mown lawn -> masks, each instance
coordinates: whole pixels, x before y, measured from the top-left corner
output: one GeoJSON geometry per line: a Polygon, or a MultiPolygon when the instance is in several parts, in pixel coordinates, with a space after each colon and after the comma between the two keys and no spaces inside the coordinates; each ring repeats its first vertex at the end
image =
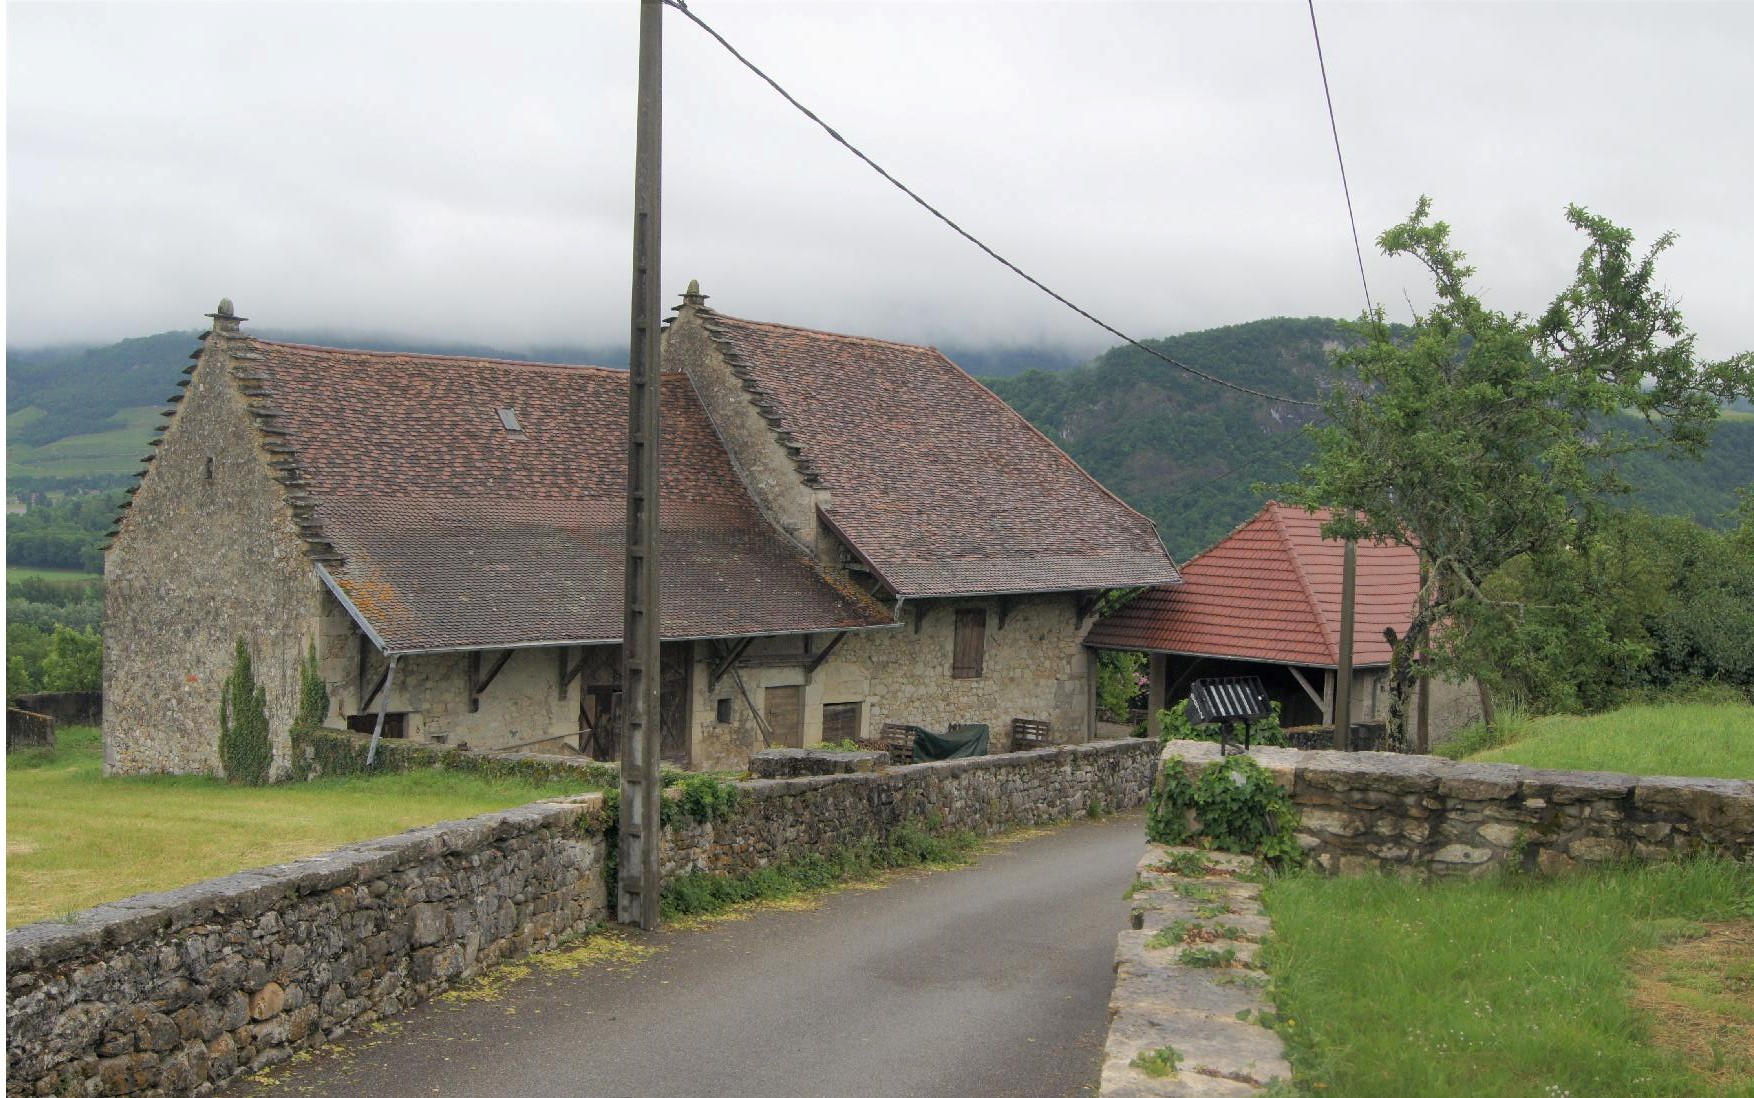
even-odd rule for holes
{"type": "Polygon", "coordinates": [[[9,565],[6,568],[6,580],[10,582],[33,578],[39,578],[55,583],[81,584],[102,579],[101,574],[64,569],[56,569],[9,565]]]}
{"type": "Polygon", "coordinates": [[[1299,874],[1271,882],[1264,895],[1276,931],[1267,958],[1301,1093],[1366,1098],[1661,1098],[1754,1096],[1754,868],[1715,859],[1538,881],[1522,879],[1423,884],[1382,877],[1338,879],[1299,874]]]}
{"type": "Polygon", "coordinates": [[[364,839],[585,790],[585,783],[536,783],[489,779],[453,772],[426,771],[361,779],[332,779],[260,788],[233,786],[217,779],[190,777],[101,777],[101,735],[96,728],[61,729],[55,751],[24,750],[8,755],[6,772],[7,926],[50,918],[142,892],[163,890],[244,869],[280,863],[364,839]]]}
{"type": "Polygon", "coordinates": [[[1510,732],[1509,742],[1465,756],[1469,761],[1506,762],[1549,768],[1626,772],[1640,774],[1754,779],[1754,705],[1742,703],[1675,703],[1631,706],[1592,716],[1549,716],[1518,723],[1510,732]]]}

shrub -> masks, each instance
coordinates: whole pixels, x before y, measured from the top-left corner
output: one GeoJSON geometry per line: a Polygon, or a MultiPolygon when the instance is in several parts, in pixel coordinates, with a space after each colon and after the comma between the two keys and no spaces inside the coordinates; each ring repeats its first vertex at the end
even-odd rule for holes
{"type": "Polygon", "coordinates": [[[231,781],[254,785],[267,784],[272,764],[272,747],[265,707],[265,688],[257,684],[254,678],[251,657],[243,639],[236,641],[235,667],[223,684],[221,701],[219,754],[224,774],[231,781]]]}
{"type": "MultiPolygon", "coordinates": [[[[1185,699],[1170,708],[1159,712],[1158,719],[1160,743],[1175,739],[1203,740],[1210,742],[1222,742],[1222,726],[1215,724],[1192,725],[1185,714],[1189,700],[1185,699]]],[[[1250,742],[1258,746],[1291,746],[1281,724],[1282,704],[1276,701],[1271,703],[1270,715],[1248,726],[1250,742]]]]}
{"type": "Polygon", "coordinates": [[[1194,841],[1222,850],[1258,855],[1275,865],[1290,865],[1302,860],[1295,833],[1300,816],[1290,797],[1257,762],[1247,755],[1233,755],[1206,767],[1197,783],[1189,780],[1184,763],[1171,759],[1161,770],[1148,811],[1147,834],[1152,841],[1171,844],[1194,841]]]}
{"type": "Polygon", "coordinates": [[[330,699],[319,669],[315,643],[312,641],[305,659],[301,662],[300,677],[299,708],[293,726],[301,728],[321,726],[328,715],[330,699]]]}

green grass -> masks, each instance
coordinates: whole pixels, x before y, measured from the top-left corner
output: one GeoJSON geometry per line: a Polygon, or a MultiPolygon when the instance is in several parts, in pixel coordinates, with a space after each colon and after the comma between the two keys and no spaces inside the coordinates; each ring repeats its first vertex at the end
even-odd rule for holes
{"type": "MultiPolygon", "coordinates": [[[[42,477],[132,473],[139,468],[139,459],[147,453],[156,427],[162,423],[162,404],[121,409],[117,414],[124,425],[106,431],[70,436],[36,447],[14,442],[9,443],[6,456],[8,476],[25,475],[42,477]]],[[[39,409],[27,408],[8,416],[9,428],[21,426],[42,414],[39,409]]]]}
{"type": "Polygon", "coordinates": [[[54,917],[145,891],[164,890],[244,869],[281,863],[356,841],[580,791],[586,786],[487,779],[449,771],[422,771],[368,778],[346,778],[255,788],[199,777],[101,777],[101,735],[96,728],[60,729],[57,748],[12,752],[7,759],[7,926],[54,917]]]}
{"type": "Polygon", "coordinates": [[[1521,722],[1509,729],[1508,742],[1465,755],[1468,761],[1517,763],[1538,767],[1648,774],[1754,779],[1754,705],[1743,703],[1673,703],[1631,706],[1592,716],[1549,716],[1521,722]]]}
{"type": "Polygon", "coordinates": [[[37,578],[59,583],[82,583],[101,578],[101,574],[72,570],[7,565],[6,570],[6,578],[8,583],[31,578],[37,578]]]}
{"type": "MultiPolygon", "coordinates": [[[[1707,1082],[1692,1072],[1713,1066],[1658,1047],[1650,1038],[1655,1020],[1630,1003],[1637,952],[1701,933],[1704,922],[1727,921],[1745,928],[1754,910],[1754,868],[1716,859],[1531,882],[1510,880],[1429,885],[1381,877],[1337,879],[1298,874],[1272,882],[1263,895],[1276,932],[1264,954],[1301,1091],[1358,1098],[1541,1098],[1564,1095],[1669,1098],[1709,1094],[1730,1098],[1754,1097],[1754,1073],[1707,1082]]],[[[1754,1024],[1739,1031],[1729,1025],[1722,1056],[1747,1049],[1754,1024]]]]}

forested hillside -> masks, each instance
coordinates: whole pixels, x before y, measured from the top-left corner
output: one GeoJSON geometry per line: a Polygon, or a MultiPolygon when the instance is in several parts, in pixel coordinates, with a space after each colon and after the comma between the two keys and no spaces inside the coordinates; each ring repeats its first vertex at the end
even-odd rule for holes
{"type": "MultiPolygon", "coordinates": [[[[1320,416],[1317,409],[1265,401],[1195,378],[1134,347],[1113,348],[1084,367],[1053,374],[1035,371],[1008,378],[988,378],[988,385],[1118,495],[1155,521],[1166,546],[1179,561],[1210,546],[1257,510],[1266,498],[1254,485],[1287,482],[1313,451],[1300,426],[1320,416]]],[[[1307,400],[1337,381],[1326,352],[1348,336],[1335,320],[1277,318],[1145,342],[1173,358],[1246,387],[1307,400]]],[[[1754,487],[1754,415],[1731,410],[1719,421],[1709,452],[1698,462],[1641,455],[1627,463],[1626,473],[1635,490],[1627,501],[1653,513],[1685,516],[1723,530],[1732,526],[1738,488],[1754,487]]]]}
{"type": "MultiPolygon", "coordinates": [[[[1312,448],[1299,429],[1319,415],[1317,409],[1270,402],[1224,388],[1185,373],[1136,348],[1127,345],[1110,350],[1086,366],[1055,374],[1033,371],[1015,377],[990,379],[989,385],[1103,483],[1157,523],[1166,546],[1179,561],[1212,544],[1261,505],[1253,483],[1285,479],[1304,462],[1312,448]]],[[[1277,318],[1145,342],[1171,357],[1236,384],[1310,401],[1335,380],[1326,352],[1345,336],[1335,320],[1277,318]]]]}

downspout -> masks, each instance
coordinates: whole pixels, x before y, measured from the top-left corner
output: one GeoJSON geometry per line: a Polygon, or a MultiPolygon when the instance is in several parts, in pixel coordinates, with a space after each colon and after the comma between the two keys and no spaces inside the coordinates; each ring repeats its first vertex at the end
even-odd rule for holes
{"type": "Polygon", "coordinates": [[[399,656],[392,653],[389,660],[385,681],[380,700],[380,706],[369,747],[365,766],[369,770],[373,765],[386,718],[395,670],[399,656]]]}

